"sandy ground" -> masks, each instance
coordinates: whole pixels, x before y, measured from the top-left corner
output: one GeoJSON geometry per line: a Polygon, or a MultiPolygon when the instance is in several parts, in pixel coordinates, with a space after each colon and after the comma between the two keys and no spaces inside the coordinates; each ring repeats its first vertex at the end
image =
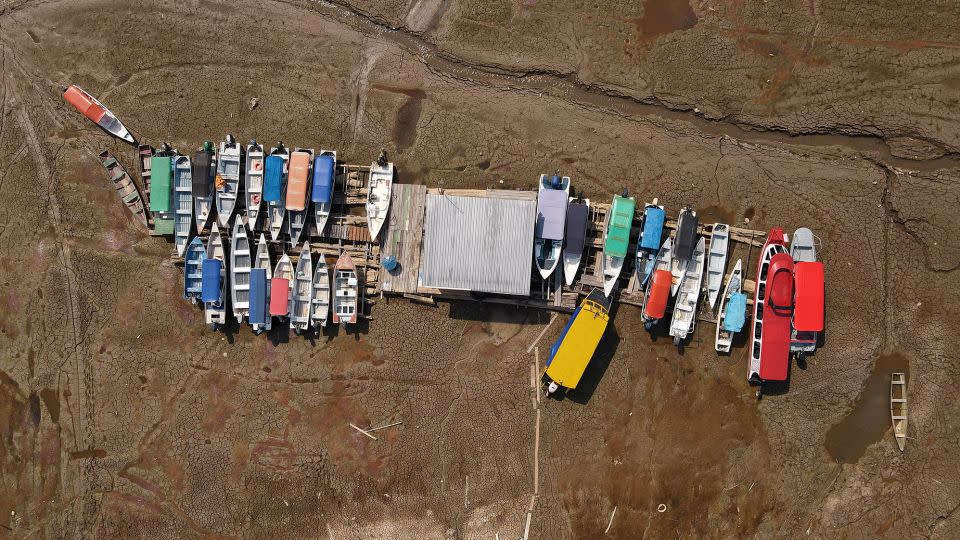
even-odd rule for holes
{"type": "MultiPolygon", "coordinates": [[[[337,149],[345,160],[364,164],[386,146],[400,168],[400,181],[447,187],[532,187],[539,172],[561,168],[591,198],[626,188],[674,208],[690,202],[710,216],[759,228],[812,226],[821,237],[828,275],[828,327],[824,348],[792,372],[788,390],[757,402],[745,380],[744,348],[720,358],[712,352],[712,327],[702,326],[682,357],[664,338],[651,342],[633,308],[620,308],[582,387],[569,400],[542,402],[538,481],[530,538],[600,538],[616,506],[609,538],[960,537],[959,414],[960,245],[954,230],[960,194],[960,47],[957,4],[904,2],[823,4],[778,2],[606,2],[575,7],[562,1],[402,0],[223,2],[16,1],[0,0],[0,100],[0,538],[495,538],[520,537],[534,490],[534,409],[528,347],[549,319],[542,313],[458,303],[427,307],[396,299],[378,303],[369,326],[311,341],[292,336],[253,337],[247,328],[210,334],[198,311],[180,299],[181,271],[167,262],[172,245],[146,235],[117,200],[94,155],[107,147],[135,170],[131,149],[109,139],[61,101],[58,87],[73,82],[99,95],[142,139],[189,148],[224,135],[337,149]],[[910,372],[910,437],[905,454],[897,451],[888,426],[887,381],[891,371],[910,372]],[[403,422],[368,439],[347,425],[372,426],[403,422]]],[[[561,326],[555,322],[540,343],[552,342],[561,326]]]]}

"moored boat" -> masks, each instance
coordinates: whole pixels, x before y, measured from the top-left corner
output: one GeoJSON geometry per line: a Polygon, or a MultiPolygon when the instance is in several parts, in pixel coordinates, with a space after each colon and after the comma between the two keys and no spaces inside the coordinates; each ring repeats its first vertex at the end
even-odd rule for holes
{"type": "Polygon", "coordinates": [[[609,296],[615,287],[621,272],[627,254],[629,241],[635,209],[635,198],[627,196],[626,189],[623,196],[615,195],[607,215],[604,239],[602,266],[603,270],[604,290],[605,296],[609,296]]]}
{"type": "Polygon", "coordinates": [[[672,238],[668,237],[663,242],[656,256],[654,267],[647,282],[644,297],[641,318],[647,331],[652,331],[658,322],[664,317],[668,301],[671,295],[670,291],[673,277],[670,271],[672,260],[672,238]]]}
{"type": "Polygon", "coordinates": [[[707,256],[706,270],[707,272],[707,288],[709,304],[711,310],[714,308],[722,285],[723,277],[725,273],[726,261],[729,243],[729,226],[721,223],[715,223],[712,228],[711,238],[707,256]]]}
{"type": "Polygon", "coordinates": [[[789,368],[789,356],[791,317],[791,306],[793,294],[793,262],[786,248],[782,229],[774,228],[770,232],[760,254],[754,296],[752,333],[749,343],[749,364],[748,381],[759,385],[766,381],[783,381],[787,379],[789,368]]]}
{"type": "Polygon", "coordinates": [[[264,180],[264,156],[263,147],[257,143],[253,138],[246,148],[246,163],[244,181],[244,188],[247,218],[247,226],[250,232],[256,232],[261,212],[264,180]]]}
{"type": "Polygon", "coordinates": [[[182,256],[189,240],[193,221],[192,176],[190,157],[183,155],[176,155],[172,158],[173,164],[174,216],[174,226],[175,244],[178,254],[182,256]]]}
{"type": "Polygon", "coordinates": [[[213,194],[212,187],[215,168],[215,157],[213,153],[213,143],[205,140],[204,147],[194,153],[191,160],[192,170],[192,193],[194,205],[194,216],[198,235],[201,234],[206,227],[210,217],[211,209],[213,205],[213,194]]]}
{"type": "Polygon", "coordinates": [[[568,321],[557,340],[551,347],[545,366],[543,381],[547,386],[547,393],[551,394],[562,388],[569,390],[575,389],[593,356],[609,322],[609,311],[611,300],[595,288],[580,304],[568,321]]]}
{"type": "Polygon", "coordinates": [[[154,153],[154,149],[151,145],[140,144],[137,151],[138,159],[138,167],[145,199],[147,204],[149,205],[151,186],[151,159],[154,153]]]}
{"type": "Polygon", "coordinates": [[[310,242],[306,241],[302,249],[296,267],[290,301],[290,323],[296,334],[310,327],[310,313],[312,294],[312,284],[313,276],[310,246],[310,242]]]}
{"type": "Polygon", "coordinates": [[[674,279],[671,294],[676,295],[686,267],[692,256],[697,243],[699,222],[696,211],[688,205],[680,213],[678,217],[673,246],[673,259],[671,271],[674,279]]]}
{"type": "Polygon", "coordinates": [[[720,300],[716,325],[715,344],[715,350],[719,352],[730,352],[734,335],[741,330],[745,322],[747,297],[742,291],[743,276],[742,267],[742,260],[738,260],[727,279],[726,286],[720,300]]]}
{"type": "Polygon", "coordinates": [[[148,227],[148,217],[141,198],[139,191],[127,172],[122,166],[108,151],[104,150],[99,155],[99,160],[108,173],[116,191],[127,208],[144,227],[148,227]]]}
{"type": "Polygon", "coordinates": [[[287,219],[287,230],[291,246],[294,250],[298,245],[308,217],[310,178],[309,174],[313,159],[313,149],[296,148],[290,155],[287,186],[285,197],[285,208],[288,212],[287,219]]]}
{"type": "Polygon", "coordinates": [[[321,254],[315,268],[313,279],[310,315],[310,326],[317,328],[322,328],[326,326],[329,317],[330,309],[330,297],[331,289],[329,271],[324,255],[321,254]]]}
{"type": "Polygon", "coordinates": [[[76,85],[72,85],[64,90],[63,97],[80,112],[106,132],[131,144],[137,145],[137,141],[129,131],[119,120],[116,115],[90,94],[76,85]]]}
{"type": "Polygon", "coordinates": [[[287,165],[289,158],[289,151],[280,141],[277,147],[272,148],[270,153],[265,160],[265,168],[263,198],[266,203],[269,232],[272,240],[277,241],[282,231],[286,213],[283,200],[283,195],[287,178],[287,165]]]}
{"type": "Polygon", "coordinates": [[[335,186],[335,176],[337,155],[335,150],[321,150],[314,160],[312,179],[311,201],[313,202],[317,236],[322,237],[331,211],[335,186]]]}
{"type": "Polygon", "coordinates": [[[665,220],[665,211],[663,205],[658,205],[658,199],[654,198],[652,202],[645,204],[640,236],[637,246],[635,268],[637,283],[641,288],[645,287],[648,279],[655,266],[658,251],[661,246],[662,233],[665,220]]]}
{"type": "Polygon", "coordinates": [[[389,209],[394,175],[394,164],[386,161],[386,156],[382,154],[377,162],[372,163],[369,176],[366,209],[369,232],[372,241],[376,242],[381,229],[386,220],[389,209]]]}
{"type": "Polygon", "coordinates": [[[197,303],[201,296],[202,288],[202,265],[203,261],[206,257],[206,248],[199,237],[194,237],[189,244],[184,255],[184,298],[189,300],[193,303],[197,303]]]}
{"type": "Polygon", "coordinates": [[[253,261],[253,267],[251,271],[250,310],[249,320],[255,334],[272,328],[272,318],[269,311],[270,303],[271,283],[273,268],[265,235],[261,232],[257,246],[256,254],[253,261]]]}
{"type": "Polygon", "coordinates": [[[556,175],[550,176],[543,174],[539,178],[539,183],[534,241],[534,259],[541,277],[545,280],[553,273],[559,262],[563,246],[564,228],[566,216],[566,208],[569,196],[570,178],[556,175]]]}
{"type": "Polygon", "coordinates": [[[795,309],[793,313],[790,350],[800,358],[816,350],[819,334],[824,329],[824,302],[825,298],[824,281],[824,268],[822,262],[817,261],[816,241],[813,232],[807,228],[800,228],[795,231],[791,239],[790,253],[795,262],[794,270],[795,288],[795,309]]]}
{"type": "Polygon", "coordinates": [[[907,406],[907,382],[905,373],[898,372],[892,374],[891,380],[890,403],[891,418],[893,430],[897,445],[901,452],[904,451],[907,437],[908,421],[907,415],[908,411],[907,406]]]}
{"type": "Polygon", "coordinates": [[[217,166],[215,178],[217,219],[221,227],[229,228],[229,224],[234,211],[239,190],[241,169],[242,151],[241,145],[236,142],[233,136],[228,134],[225,140],[219,144],[217,159],[217,166]]]}
{"type": "Polygon", "coordinates": [[[153,217],[154,233],[160,235],[171,235],[176,236],[176,221],[175,206],[173,196],[174,187],[173,174],[173,161],[174,151],[168,147],[155,153],[151,159],[151,182],[152,190],[150,202],[150,208],[153,217]]]}
{"type": "Polygon", "coordinates": [[[358,276],[355,264],[351,256],[345,252],[342,252],[334,268],[333,323],[353,324],[357,322],[358,308],[358,276]]]}
{"type": "Polygon", "coordinates": [[[590,200],[581,197],[570,197],[568,201],[564,236],[565,242],[563,253],[563,265],[564,279],[567,286],[572,285],[581,262],[584,250],[590,210],[590,200]]]}
{"type": "Polygon", "coordinates": [[[232,307],[233,314],[237,321],[242,324],[245,317],[249,317],[250,305],[250,276],[252,259],[250,242],[241,217],[235,221],[231,238],[230,261],[230,270],[231,278],[230,282],[232,307]]]}
{"type": "Polygon", "coordinates": [[[210,326],[211,330],[216,330],[218,326],[226,323],[226,299],[225,290],[227,279],[226,252],[221,233],[219,227],[213,224],[207,241],[206,256],[202,264],[202,282],[201,299],[204,305],[205,322],[210,326]]]}
{"type": "Polygon", "coordinates": [[[270,315],[280,318],[285,318],[289,315],[290,301],[293,286],[294,270],[292,264],[288,255],[284,254],[280,259],[275,267],[270,287],[270,315]]]}
{"type": "Polygon", "coordinates": [[[697,243],[694,252],[685,269],[683,278],[678,291],[674,306],[669,335],[673,337],[675,345],[682,351],[684,341],[694,330],[696,322],[698,302],[700,297],[705,263],[705,240],[701,237],[697,243]]]}

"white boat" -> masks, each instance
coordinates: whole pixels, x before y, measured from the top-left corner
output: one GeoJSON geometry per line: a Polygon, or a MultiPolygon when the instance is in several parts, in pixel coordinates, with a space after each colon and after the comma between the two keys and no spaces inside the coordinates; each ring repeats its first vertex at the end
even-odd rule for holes
{"type": "Polygon", "coordinates": [[[348,253],[342,252],[334,268],[333,323],[351,324],[357,322],[358,308],[358,292],[359,288],[358,279],[355,263],[348,253]]]}
{"type": "Polygon", "coordinates": [[[631,232],[636,203],[634,197],[628,197],[625,190],[623,195],[615,195],[606,217],[602,265],[605,296],[609,297],[616,285],[628,252],[629,239],[631,232]]]}
{"type": "Polygon", "coordinates": [[[560,261],[563,244],[567,203],[569,198],[570,178],[556,175],[550,176],[541,173],[539,180],[537,208],[534,242],[534,260],[542,279],[546,280],[555,270],[560,261]]]}
{"type": "Polygon", "coordinates": [[[247,145],[246,154],[246,167],[244,187],[247,217],[247,226],[251,233],[257,229],[262,203],[264,165],[264,154],[262,145],[257,144],[255,138],[247,145]]]}
{"type": "Polygon", "coordinates": [[[650,273],[651,278],[647,280],[645,288],[641,313],[641,319],[644,323],[646,330],[651,331],[660,319],[664,317],[667,302],[670,295],[670,283],[659,286],[659,276],[669,276],[672,259],[672,238],[667,237],[662,244],[656,255],[654,266],[650,273]]]}
{"type": "Polygon", "coordinates": [[[286,214],[284,196],[287,180],[289,156],[289,150],[280,142],[277,147],[273,147],[265,161],[264,199],[267,203],[267,216],[271,239],[275,241],[279,240],[283,227],[286,214]],[[279,165],[274,167],[271,159],[275,156],[280,158],[279,165]]]}
{"type": "Polygon", "coordinates": [[[715,306],[722,284],[724,274],[729,243],[729,226],[721,223],[715,223],[712,228],[711,240],[707,256],[707,289],[710,308],[712,310],[715,306]]]}
{"type": "Polygon", "coordinates": [[[238,218],[235,222],[231,238],[230,261],[232,312],[238,323],[242,323],[249,314],[250,302],[250,276],[252,259],[250,242],[245,228],[242,222],[242,218],[238,218]]]}
{"type": "Polygon", "coordinates": [[[674,342],[682,351],[682,343],[693,331],[695,327],[698,301],[700,296],[705,262],[705,240],[700,238],[695,248],[693,255],[686,267],[682,281],[679,288],[673,311],[669,335],[674,337],[674,342]]]}
{"type": "Polygon", "coordinates": [[[310,326],[317,328],[322,328],[326,326],[329,317],[330,309],[330,296],[331,290],[329,268],[322,253],[315,267],[312,286],[313,290],[312,294],[310,316],[310,326]]]}
{"type": "Polygon", "coordinates": [[[734,307],[741,311],[737,314],[733,315],[729,310],[731,299],[735,295],[739,295],[746,299],[742,292],[742,260],[738,259],[730,275],[728,276],[725,288],[721,297],[719,306],[716,326],[715,345],[715,350],[719,352],[729,352],[731,348],[733,338],[736,333],[727,328],[727,315],[738,316],[741,321],[745,314],[745,301],[742,307],[736,302],[734,307]]]}
{"type": "Polygon", "coordinates": [[[194,216],[198,235],[203,232],[208,222],[213,205],[213,184],[216,167],[216,159],[214,155],[213,142],[205,141],[203,148],[194,153],[191,160],[192,194],[194,206],[194,216]]]}
{"type": "Polygon", "coordinates": [[[220,143],[217,160],[217,170],[215,180],[217,215],[220,226],[229,229],[229,223],[234,211],[239,190],[240,181],[242,148],[235,140],[232,135],[227,135],[226,140],[220,143]]]}
{"type": "Polygon", "coordinates": [[[271,284],[271,297],[270,312],[272,316],[276,316],[280,318],[289,318],[289,310],[294,284],[294,268],[287,254],[283,254],[274,269],[271,284]],[[282,291],[273,290],[273,286],[276,280],[286,280],[286,290],[282,291]]]}
{"type": "Polygon", "coordinates": [[[907,437],[908,420],[907,415],[907,383],[905,373],[892,373],[891,384],[890,407],[893,429],[897,445],[901,452],[904,451],[907,437]]]}
{"type": "Polygon", "coordinates": [[[222,236],[218,226],[213,223],[206,247],[206,257],[203,263],[203,281],[201,295],[204,305],[205,321],[213,330],[226,322],[226,302],[225,289],[227,280],[226,275],[226,254],[222,236]],[[212,273],[207,269],[218,270],[218,273],[212,273]],[[217,264],[213,266],[207,266],[212,262],[217,264]]]}
{"type": "Polygon", "coordinates": [[[314,149],[296,148],[290,155],[288,166],[288,172],[287,187],[285,195],[285,208],[287,212],[287,231],[291,247],[296,250],[299,243],[308,218],[310,201],[309,194],[310,184],[310,170],[312,165],[314,149]]]}
{"type": "Polygon", "coordinates": [[[193,210],[191,164],[189,156],[175,155],[173,159],[174,205],[175,243],[178,255],[183,256],[190,239],[190,234],[193,221],[193,210]]]}
{"type": "Polygon", "coordinates": [[[290,318],[291,326],[297,334],[309,327],[310,323],[313,273],[312,268],[312,258],[309,241],[306,241],[302,249],[296,267],[293,286],[290,299],[290,318]]]}
{"type": "Polygon", "coordinates": [[[335,186],[337,153],[333,150],[321,150],[314,160],[312,178],[311,200],[313,204],[318,237],[322,237],[331,211],[335,186]]]}
{"type": "Polygon", "coordinates": [[[368,186],[366,209],[368,226],[371,240],[376,242],[381,229],[386,220],[389,209],[394,175],[394,164],[381,159],[371,164],[368,186]]]}
{"type": "Polygon", "coordinates": [[[270,255],[267,242],[265,235],[261,232],[257,246],[256,255],[253,262],[253,267],[265,270],[266,278],[266,283],[264,289],[266,315],[262,324],[258,323],[252,324],[253,332],[259,333],[265,330],[269,331],[272,327],[272,317],[269,316],[270,296],[270,281],[272,277],[273,267],[271,263],[270,255]]]}
{"type": "Polygon", "coordinates": [[[587,228],[589,223],[590,203],[589,199],[570,197],[568,201],[566,223],[564,236],[565,240],[563,255],[563,269],[565,282],[568,286],[572,285],[581,262],[585,244],[587,228]]]}

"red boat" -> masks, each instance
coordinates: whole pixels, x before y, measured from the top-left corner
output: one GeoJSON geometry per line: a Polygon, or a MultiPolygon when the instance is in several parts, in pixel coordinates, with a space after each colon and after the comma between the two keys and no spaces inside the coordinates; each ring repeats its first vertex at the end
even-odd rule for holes
{"type": "Polygon", "coordinates": [[[72,85],[64,91],[63,97],[80,112],[110,134],[132,144],[136,144],[136,140],[114,114],[94,97],[76,85],[72,85]]]}
{"type": "Polygon", "coordinates": [[[643,309],[643,317],[644,321],[654,323],[663,318],[668,300],[670,295],[670,290],[672,279],[672,273],[668,270],[656,270],[653,274],[651,278],[650,290],[643,309]]]}
{"type": "Polygon", "coordinates": [[[749,381],[755,383],[761,383],[767,381],[785,381],[788,375],[790,354],[791,322],[793,313],[794,263],[786,248],[782,229],[774,228],[770,232],[762,251],[758,266],[754,300],[753,324],[751,340],[749,381]]]}
{"type": "Polygon", "coordinates": [[[796,293],[795,294],[795,310],[793,316],[793,335],[790,348],[799,355],[816,350],[818,335],[824,328],[824,267],[822,262],[796,262],[794,272],[796,293]]]}

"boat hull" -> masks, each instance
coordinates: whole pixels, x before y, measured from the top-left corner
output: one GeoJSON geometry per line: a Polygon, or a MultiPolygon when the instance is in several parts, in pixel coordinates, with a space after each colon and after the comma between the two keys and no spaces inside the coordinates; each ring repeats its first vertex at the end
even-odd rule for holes
{"type": "Polygon", "coordinates": [[[773,258],[778,255],[789,257],[784,242],[782,229],[772,229],[763,248],[758,262],[754,300],[749,356],[749,364],[748,381],[758,384],[767,381],[780,381],[786,379],[789,363],[790,316],[780,316],[766,306],[766,301],[771,289],[771,270],[773,258]]]}
{"type": "Polygon", "coordinates": [[[715,336],[715,350],[718,352],[729,352],[731,348],[734,333],[730,332],[723,328],[727,313],[727,308],[728,302],[732,294],[740,293],[742,285],[742,261],[738,260],[733,270],[727,280],[726,286],[720,300],[720,305],[718,311],[715,336]]]}
{"type": "Polygon", "coordinates": [[[215,185],[216,193],[217,220],[220,226],[228,229],[235,208],[239,190],[242,154],[241,146],[230,139],[220,143],[217,162],[217,169],[215,185]]]}
{"type": "Polygon", "coordinates": [[[272,318],[269,314],[270,298],[271,289],[269,285],[272,279],[273,269],[270,258],[269,250],[265,235],[261,233],[257,246],[257,250],[253,265],[255,268],[259,268],[265,270],[266,277],[264,291],[265,312],[264,323],[256,323],[251,325],[255,332],[268,331],[272,328],[272,318]]]}
{"type": "Polygon", "coordinates": [[[193,204],[191,178],[191,165],[189,156],[178,155],[173,158],[174,206],[175,245],[179,255],[183,256],[185,250],[188,243],[193,223],[193,204]]]}
{"type": "Polygon", "coordinates": [[[342,253],[334,268],[334,296],[332,304],[333,310],[333,322],[347,324],[356,323],[358,314],[358,297],[359,287],[357,270],[354,261],[348,254],[342,253]]]}
{"type": "Polygon", "coordinates": [[[368,188],[366,208],[369,233],[372,241],[376,242],[383,225],[386,220],[389,209],[393,183],[394,167],[392,162],[382,166],[375,162],[371,166],[368,188]]]}
{"type": "Polygon", "coordinates": [[[708,252],[706,267],[707,277],[707,288],[709,305],[711,310],[715,307],[723,283],[723,278],[725,271],[726,261],[729,244],[729,225],[718,223],[713,225],[710,244],[708,252]]]}
{"type": "Polygon", "coordinates": [[[249,231],[254,233],[259,223],[262,202],[264,164],[264,157],[263,148],[253,140],[247,147],[246,171],[244,178],[244,188],[247,217],[246,223],[249,231]]]}
{"type": "Polygon", "coordinates": [[[231,286],[231,296],[233,315],[241,325],[249,314],[250,300],[250,274],[252,262],[251,247],[243,222],[239,218],[235,223],[231,240],[230,260],[231,286]]]}
{"type": "Polygon", "coordinates": [[[694,330],[696,323],[697,308],[701,293],[701,288],[705,263],[705,242],[701,237],[694,250],[693,257],[687,265],[677,296],[673,312],[669,334],[674,337],[675,344],[680,345],[694,330]]]}

